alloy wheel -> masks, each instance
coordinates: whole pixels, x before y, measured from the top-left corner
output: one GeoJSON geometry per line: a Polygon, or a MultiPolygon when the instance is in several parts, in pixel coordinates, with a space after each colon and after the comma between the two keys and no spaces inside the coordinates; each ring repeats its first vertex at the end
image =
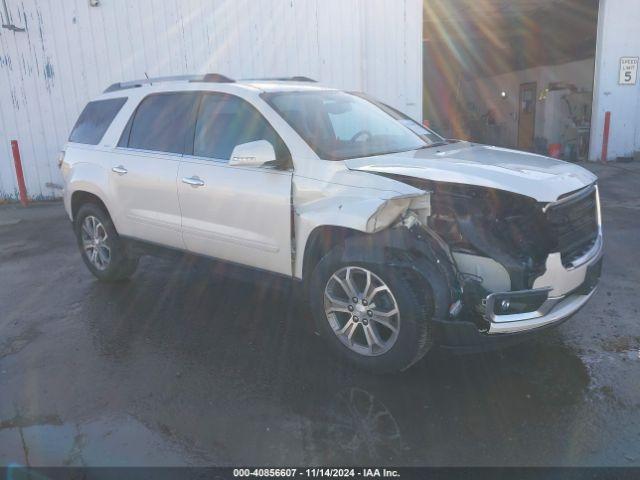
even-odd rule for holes
{"type": "Polygon", "coordinates": [[[111,250],[107,242],[109,237],[105,228],[99,219],[93,215],[89,215],[82,221],[81,232],[81,238],[84,253],[91,264],[99,270],[104,270],[108,267],[111,260],[111,250]]]}
{"type": "Polygon", "coordinates": [[[351,350],[362,355],[369,356],[381,355],[391,349],[397,340],[400,327],[400,313],[397,302],[389,286],[374,273],[362,267],[348,266],[337,271],[328,280],[324,294],[324,304],[326,317],[334,332],[341,342],[351,350]]]}

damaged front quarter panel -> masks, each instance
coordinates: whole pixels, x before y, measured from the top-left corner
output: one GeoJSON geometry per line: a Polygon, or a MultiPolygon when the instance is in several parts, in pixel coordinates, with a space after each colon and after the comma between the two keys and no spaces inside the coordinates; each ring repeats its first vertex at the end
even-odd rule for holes
{"type": "MultiPolygon", "coordinates": [[[[546,259],[556,246],[554,236],[549,230],[549,226],[541,206],[536,200],[519,194],[483,187],[432,181],[394,175],[390,177],[416,187],[432,190],[431,213],[428,220],[428,226],[444,239],[454,253],[489,258],[501,265],[508,272],[510,285],[500,285],[512,290],[530,289],[535,279],[544,273],[546,259]]],[[[495,278],[495,282],[505,283],[503,279],[495,278]]],[[[473,276],[475,272],[465,272],[473,276]]]]}
{"type": "Polygon", "coordinates": [[[394,268],[402,270],[414,280],[415,294],[428,296],[432,301],[432,318],[439,320],[447,320],[451,315],[452,309],[460,300],[462,293],[458,279],[458,274],[446,251],[435,236],[432,236],[420,223],[414,223],[409,227],[405,221],[392,227],[369,235],[352,236],[346,240],[344,255],[346,261],[387,268],[394,268]]]}
{"type": "Polygon", "coordinates": [[[315,229],[328,227],[341,228],[366,234],[373,234],[388,228],[398,221],[409,208],[414,208],[423,215],[428,214],[429,194],[419,189],[365,173],[347,171],[336,174],[330,183],[305,177],[294,177],[293,182],[292,200],[293,206],[294,275],[298,278],[303,278],[303,254],[308,245],[308,240],[315,229]]]}
{"type": "Polygon", "coordinates": [[[293,195],[295,208],[294,220],[296,249],[295,260],[297,278],[303,278],[304,251],[309,248],[309,238],[315,229],[331,227],[344,228],[357,234],[348,236],[344,242],[344,255],[350,261],[387,267],[401,268],[425,280],[420,282],[421,288],[430,290],[434,300],[434,317],[448,319],[451,305],[460,299],[461,291],[453,260],[445,242],[427,228],[427,221],[431,212],[431,192],[375,175],[361,172],[347,172],[348,176],[334,178],[334,182],[322,184],[315,180],[302,177],[295,178],[293,195]],[[370,188],[366,182],[376,186],[370,188]],[[354,182],[363,186],[353,186],[354,182]]]}

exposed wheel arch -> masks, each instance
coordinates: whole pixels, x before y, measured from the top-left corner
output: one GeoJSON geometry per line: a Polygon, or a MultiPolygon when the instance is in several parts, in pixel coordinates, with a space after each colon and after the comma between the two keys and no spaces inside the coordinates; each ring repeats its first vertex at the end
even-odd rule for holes
{"type": "Polygon", "coordinates": [[[460,291],[455,272],[438,246],[430,242],[426,238],[418,239],[415,234],[406,229],[389,229],[371,234],[343,227],[329,226],[321,226],[313,230],[306,245],[303,262],[303,279],[306,293],[310,284],[309,280],[316,266],[325,255],[336,246],[342,246],[345,259],[372,265],[382,265],[393,266],[403,270],[412,278],[416,285],[421,284],[423,288],[428,288],[432,295],[434,303],[434,317],[447,319],[452,301],[459,296],[460,291]]]}
{"type": "Polygon", "coordinates": [[[315,228],[310,234],[307,239],[304,252],[302,273],[305,284],[307,284],[309,278],[315,267],[318,263],[334,246],[344,244],[345,240],[356,235],[366,235],[357,230],[344,227],[329,225],[323,225],[315,228]]]}
{"type": "Polygon", "coordinates": [[[447,260],[445,254],[436,243],[429,241],[428,237],[424,236],[405,228],[383,230],[377,233],[358,237],[352,237],[345,241],[344,259],[371,265],[383,265],[400,269],[407,275],[412,278],[412,283],[420,289],[428,289],[433,300],[433,314],[435,318],[444,319],[449,317],[449,308],[453,301],[459,297],[461,291],[454,268],[447,260]]]}

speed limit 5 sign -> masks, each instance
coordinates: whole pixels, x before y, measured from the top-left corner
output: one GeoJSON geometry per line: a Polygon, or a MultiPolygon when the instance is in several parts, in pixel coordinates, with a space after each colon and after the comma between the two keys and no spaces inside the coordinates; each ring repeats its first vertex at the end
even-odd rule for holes
{"type": "Polygon", "coordinates": [[[619,84],[622,85],[635,85],[637,80],[637,73],[638,69],[639,57],[621,57],[620,61],[619,84]]]}

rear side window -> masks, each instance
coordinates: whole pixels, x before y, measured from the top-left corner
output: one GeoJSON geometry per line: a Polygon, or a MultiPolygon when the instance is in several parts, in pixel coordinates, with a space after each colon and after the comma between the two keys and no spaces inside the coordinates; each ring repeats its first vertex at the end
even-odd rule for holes
{"type": "Polygon", "coordinates": [[[196,126],[193,151],[194,155],[224,160],[229,160],[233,150],[237,145],[259,140],[265,140],[273,145],[278,160],[288,158],[288,150],[279,136],[263,116],[251,105],[243,99],[231,95],[219,94],[204,94],[200,107],[196,126]]]}
{"type": "Polygon", "coordinates": [[[126,136],[128,132],[128,142],[123,138],[120,143],[132,148],[172,153],[183,153],[185,149],[185,142],[188,132],[193,132],[195,109],[199,94],[192,92],[181,92],[179,93],[168,93],[154,94],[145,98],[138,107],[132,121],[129,132],[125,131],[126,136]]]}
{"type": "Polygon", "coordinates": [[[77,143],[96,145],[100,142],[106,131],[115,117],[127,100],[127,98],[114,98],[116,99],[99,100],[88,103],[80,115],[69,137],[69,141],[77,143]]]}

